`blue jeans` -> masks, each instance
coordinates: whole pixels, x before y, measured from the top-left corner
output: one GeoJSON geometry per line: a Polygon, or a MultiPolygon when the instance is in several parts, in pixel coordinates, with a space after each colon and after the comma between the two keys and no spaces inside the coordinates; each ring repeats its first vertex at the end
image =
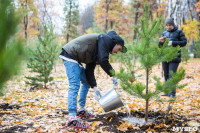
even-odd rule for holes
{"type": "Polygon", "coordinates": [[[79,102],[78,100],[79,106],[83,107],[85,106],[87,94],[90,87],[90,86],[87,82],[85,71],[85,68],[83,66],[79,66],[79,64],[72,62],[64,60],[64,64],[66,69],[66,73],[68,77],[69,84],[68,97],[68,109],[69,113],[74,113],[74,115],[77,111],[77,99],[78,93],[80,86],[80,80],[82,84],[82,86],[80,91],[79,102]]]}

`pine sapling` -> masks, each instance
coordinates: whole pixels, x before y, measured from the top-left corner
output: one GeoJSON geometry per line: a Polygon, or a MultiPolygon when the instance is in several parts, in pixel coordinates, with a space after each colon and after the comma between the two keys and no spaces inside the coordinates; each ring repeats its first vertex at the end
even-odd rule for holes
{"type": "Polygon", "coordinates": [[[170,61],[176,57],[177,57],[178,53],[179,47],[176,47],[168,46],[169,39],[167,39],[161,47],[158,47],[158,45],[154,43],[152,43],[152,40],[160,29],[161,25],[161,19],[155,19],[151,22],[151,26],[149,26],[149,6],[146,2],[145,7],[145,14],[144,18],[141,19],[141,29],[138,28],[138,26],[135,26],[135,29],[138,34],[141,38],[141,43],[138,44],[140,45],[135,45],[133,49],[136,56],[137,56],[141,66],[139,67],[145,70],[145,84],[142,83],[137,81],[133,82],[134,83],[128,82],[130,75],[122,73],[126,70],[121,69],[121,72],[117,74],[117,76],[121,81],[121,85],[123,89],[127,91],[127,92],[140,98],[145,99],[146,103],[145,112],[145,121],[149,120],[148,119],[148,115],[149,99],[153,97],[158,96],[159,93],[173,90],[174,88],[178,86],[178,84],[184,76],[185,72],[182,68],[175,74],[171,74],[173,75],[171,79],[163,84],[161,84],[160,79],[155,77],[154,76],[154,80],[156,80],[155,90],[150,92],[149,88],[149,84],[151,72],[153,66],[161,62],[168,61],[170,61]]]}
{"type": "Polygon", "coordinates": [[[43,37],[40,35],[38,35],[39,42],[40,44],[37,48],[36,50],[32,50],[32,55],[30,59],[29,58],[29,62],[27,65],[28,68],[30,68],[30,72],[32,72],[36,73],[35,76],[30,76],[25,78],[29,79],[26,83],[31,85],[32,86],[31,90],[32,89],[36,87],[42,87],[47,88],[47,83],[52,81],[54,77],[50,77],[50,74],[53,68],[55,56],[55,51],[56,49],[52,47],[51,42],[53,41],[54,37],[53,33],[53,29],[51,26],[49,27],[45,25],[44,26],[44,37],[43,37]],[[42,82],[43,84],[43,85],[41,84],[42,82]]]}

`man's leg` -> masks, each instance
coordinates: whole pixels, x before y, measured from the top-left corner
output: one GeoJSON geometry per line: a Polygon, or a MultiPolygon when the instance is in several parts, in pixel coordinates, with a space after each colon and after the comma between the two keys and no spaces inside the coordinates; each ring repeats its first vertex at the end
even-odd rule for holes
{"type": "MultiPolygon", "coordinates": [[[[172,77],[170,73],[171,70],[173,73],[176,73],[177,69],[178,69],[179,63],[169,63],[169,79],[172,77]]],[[[173,88],[175,89],[168,94],[174,96],[176,95],[176,88],[173,88]]]]}
{"type": "Polygon", "coordinates": [[[85,72],[85,68],[83,67],[82,66],[80,80],[81,80],[82,86],[80,91],[80,95],[79,102],[80,107],[84,107],[85,106],[87,94],[89,90],[90,86],[87,81],[85,72]]]}
{"type": "Polygon", "coordinates": [[[96,116],[90,113],[85,109],[86,99],[88,92],[88,91],[90,87],[90,86],[87,81],[85,72],[85,68],[83,66],[82,68],[81,74],[80,78],[82,85],[80,92],[79,105],[79,110],[77,112],[77,117],[84,119],[86,119],[91,118],[96,116]]]}
{"type": "Polygon", "coordinates": [[[80,86],[80,82],[81,66],[80,68],[79,64],[67,61],[64,61],[64,63],[69,82],[68,99],[68,104],[69,118],[68,123],[67,130],[71,131],[78,130],[84,130],[89,128],[89,125],[84,123],[83,123],[76,118],[77,108],[77,97],[80,86]]]}
{"type": "Polygon", "coordinates": [[[73,62],[65,61],[64,62],[64,63],[66,70],[67,75],[69,82],[68,99],[68,107],[69,115],[72,116],[76,116],[77,108],[77,97],[80,86],[80,74],[81,70],[79,66],[79,64],[73,62]]]}
{"type": "Polygon", "coordinates": [[[169,63],[165,62],[162,62],[162,66],[164,73],[164,78],[166,82],[169,77],[169,63]]]}
{"type": "MultiPolygon", "coordinates": [[[[164,78],[166,82],[167,81],[169,72],[169,63],[165,62],[162,62],[162,66],[164,74],[164,78]]],[[[161,96],[168,96],[168,94],[166,93],[161,96]]]]}

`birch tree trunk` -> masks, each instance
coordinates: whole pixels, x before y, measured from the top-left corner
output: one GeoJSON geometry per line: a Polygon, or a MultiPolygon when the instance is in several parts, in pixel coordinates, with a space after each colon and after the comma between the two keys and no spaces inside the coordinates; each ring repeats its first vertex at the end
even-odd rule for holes
{"type": "Polygon", "coordinates": [[[174,18],[174,21],[177,26],[180,26],[181,24],[185,24],[185,21],[191,19],[189,20],[196,18],[197,18],[197,13],[193,10],[195,9],[195,5],[197,2],[197,0],[169,0],[168,3],[168,17],[170,17],[174,18]]]}

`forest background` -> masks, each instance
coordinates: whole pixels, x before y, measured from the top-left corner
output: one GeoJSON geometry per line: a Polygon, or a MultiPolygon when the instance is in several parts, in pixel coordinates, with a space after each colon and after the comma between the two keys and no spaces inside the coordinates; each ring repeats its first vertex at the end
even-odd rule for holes
{"type": "MultiPolygon", "coordinates": [[[[200,0],[98,0],[85,4],[84,0],[80,1],[76,0],[61,0],[57,1],[51,0],[0,0],[0,27],[1,31],[0,38],[0,94],[5,96],[0,97],[1,108],[6,101],[6,105],[16,103],[25,107],[20,110],[16,110],[15,115],[19,114],[24,116],[41,115],[43,110],[39,113],[31,109],[34,106],[32,100],[36,97],[43,97],[51,91],[53,95],[50,99],[47,95],[46,99],[53,101],[47,101],[44,106],[49,111],[47,118],[51,113],[50,108],[56,110],[57,106],[66,110],[66,96],[62,96],[65,100],[58,100],[63,103],[55,103],[55,106],[48,103],[53,102],[54,94],[62,95],[60,92],[66,93],[68,88],[66,84],[66,76],[62,62],[58,57],[64,45],[71,40],[79,36],[90,33],[106,33],[110,30],[114,30],[125,40],[125,44],[130,52],[129,57],[125,61],[122,54],[111,56],[110,62],[117,63],[116,67],[127,64],[129,68],[137,64],[137,58],[132,52],[134,45],[139,45],[142,39],[135,30],[135,26],[141,29],[141,19],[145,12],[145,2],[149,3],[149,23],[151,24],[154,19],[158,18],[162,18],[161,28],[155,37],[153,38],[151,43],[157,44],[161,35],[166,29],[164,23],[167,17],[173,17],[177,26],[185,33],[188,43],[186,47],[182,48],[182,60],[185,64],[192,58],[200,58],[200,0]],[[33,92],[29,90],[47,88],[50,90],[44,90],[33,92]],[[44,82],[44,85],[38,84],[38,82],[44,82]],[[39,73],[39,77],[33,77],[36,75],[39,73]],[[48,84],[54,79],[55,82],[48,84]],[[29,105],[26,104],[28,98],[29,105]],[[29,97],[29,92],[32,95],[29,97]],[[33,96],[34,98],[29,98],[33,96]]],[[[186,67],[187,74],[192,73],[193,77],[187,75],[184,81],[189,82],[188,78],[194,81],[195,87],[191,82],[183,91],[195,89],[195,95],[199,95],[199,59],[197,59],[194,63],[192,59],[186,67]]],[[[98,66],[95,72],[100,87],[111,87],[109,82],[105,85],[103,80],[108,79],[98,66]]],[[[14,117],[7,119],[6,114],[8,113],[3,112],[4,118],[0,119],[0,127],[2,128],[11,123],[19,124],[25,122],[21,120],[17,121],[14,117]]],[[[191,108],[193,103],[188,103],[190,108],[187,110],[183,109],[186,114],[193,110],[193,116],[196,116],[198,112],[200,99],[192,96],[188,98],[196,98],[195,110],[191,108]]],[[[94,110],[95,114],[103,111],[101,110],[94,110]]],[[[44,102],[40,102],[37,107],[41,108],[40,104],[44,102]]],[[[160,68],[156,66],[156,73],[160,68]]],[[[89,103],[94,101],[90,98],[89,103]]],[[[180,109],[181,106],[175,106],[180,109]]]]}

